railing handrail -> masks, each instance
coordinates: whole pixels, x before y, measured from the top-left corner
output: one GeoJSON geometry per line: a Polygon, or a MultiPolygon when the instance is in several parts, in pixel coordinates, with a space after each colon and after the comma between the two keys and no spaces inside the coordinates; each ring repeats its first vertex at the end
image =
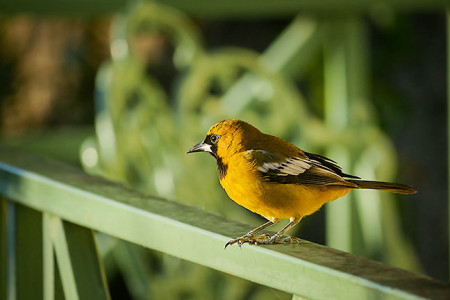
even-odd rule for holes
{"type": "Polygon", "coordinates": [[[256,282],[294,294],[313,299],[345,299],[352,298],[359,299],[379,297],[393,299],[448,299],[450,292],[449,284],[323,246],[304,241],[299,245],[280,245],[267,247],[257,246],[230,247],[224,250],[223,245],[233,236],[237,236],[249,230],[249,226],[230,221],[205,211],[156,197],[147,196],[104,179],[86,174],[80,170],[54,161],[18,152],[15,149],[0,147],[0,194],[13,201],[112,236],[256,282]]]}

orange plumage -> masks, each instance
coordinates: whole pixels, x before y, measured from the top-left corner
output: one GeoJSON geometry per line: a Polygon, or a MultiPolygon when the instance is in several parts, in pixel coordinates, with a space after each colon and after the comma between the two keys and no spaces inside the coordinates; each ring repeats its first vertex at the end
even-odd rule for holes
{"type": "Polygon", "coordinates": [[[266,218],[268,222],[256,228],[243,236],[228,242],[226,246],[236,243],[265,244],[287,243],[298,242],[297,238],[283,238],[282,235],[299,222],[301,218],[317,211],[322,205],[345,195],[353,189],[364,188],[385,190],[393,192],[409,194],[417,192],[414,188],[399,184],[382,182],[355,180],[356,176],[345,174],[335,162],[322,156],[305,152],[292,144],[277,137],[265,134],[246,122],[239,120],[224,120],[212,126],[209,130],[204,140],[190,149],[187,153],[198,152],[209,152],[217,161],[220,182],[230,198],[240,205],[266,218]],[[272,236],[266,235],[254,236],[258,232],[282,219],[290,219],[289,224],[272,236]]]}

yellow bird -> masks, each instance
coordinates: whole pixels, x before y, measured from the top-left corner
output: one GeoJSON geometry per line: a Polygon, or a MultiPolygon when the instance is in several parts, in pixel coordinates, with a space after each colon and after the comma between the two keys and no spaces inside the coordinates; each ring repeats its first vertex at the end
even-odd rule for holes
{"type": "Polygon", "coordinates": [[[192,147],[186,153],[201,152],[208,152],[216,159],[220,183],[230,198],[240,205],[266,218],[267,222],[244,235],[228,242],[224,248],[237,242],[239,246],[245,243],[254,244],[280,244],[299,243],[299,238],[282,236],[299,222],[302,218],[311,214],[320,209],[322,205],[345,195],[354,189],[374,189],[403,194],[412,194],[418,191],[414,188],[406,185],[393,183],[361,180],[355,176],[343,173],[341,169],[336,162],[323,156],[306,152],[286,141],[277,137],[263,133],[251,125],[241,120],[234,119],[221,121],[210,128],[204,140],[192,147]],[[278,232],[272,235],[267,234],[255,235],[263,229],[278,222],[283,219],[290,219],[289,223],[278,232]]]}

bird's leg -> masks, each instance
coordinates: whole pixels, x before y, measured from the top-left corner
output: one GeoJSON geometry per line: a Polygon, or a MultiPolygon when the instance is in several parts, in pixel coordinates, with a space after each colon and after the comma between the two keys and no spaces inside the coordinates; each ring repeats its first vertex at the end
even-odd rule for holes
{"type": "Polygon", "coordinates": [[[297,218],[292,217],[291,219],[290,217],[290,222],[278,232],[272,236],[271,235],[270,239],[258,240],[253,243],[258,245],[261,244],[269,245],[267,244],[286,244],[299,243],[300,239],[296,237],[292,237],[282,238],[283,234],[284,234],[293,227],[297,224],[299,223],[302,218],[301,217],[297,217],[297,218]]]}
{"type": "Polygon", "coordinates": [[[257,241],[262,241],[267,239],[267,238],[271,236],[267,233],[257,237],[255,237],[255,234],[271,225],[275,224],[279,221],[273,222],[274,221],[269,221],[255,228],[244,235],[238,238],[234,239],[231,240],[226,243],[225,248],[227,248],[227,246],[232,245],[236,243],[240,246],[246,242],[250,243],[254,243],[257,241]]]}

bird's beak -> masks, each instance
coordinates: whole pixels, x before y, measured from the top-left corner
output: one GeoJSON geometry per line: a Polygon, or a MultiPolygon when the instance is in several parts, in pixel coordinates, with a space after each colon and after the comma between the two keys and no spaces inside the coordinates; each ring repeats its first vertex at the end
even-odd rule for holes
{"type": "Polygon", "coordinates": [[[192,153],[195,152],[212,152],[211,147],[212,146],[208,144],[203,141],[201,141],[186,152],[186,154],[192,153]]]}

